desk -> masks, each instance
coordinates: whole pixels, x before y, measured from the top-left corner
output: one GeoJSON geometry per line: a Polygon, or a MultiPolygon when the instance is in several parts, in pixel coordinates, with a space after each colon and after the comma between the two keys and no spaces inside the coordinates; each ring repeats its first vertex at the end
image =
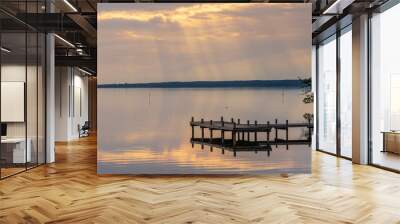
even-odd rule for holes
{"type": "Polygon", "coordinates": [[[394,131],[396,132],[388,131],[384,131],[383,134],[383,148],[382,152],[390,152],[398,154],[400,154],[400,131],[394,131]]]}
{"type": "Polygon", "coordinates": [[[28,138],[27,141],[28,143],[25,152],[25,138],[8,138],[4,139],[1,139],[2,149],[2,156],[7,162],[17,164],[22,163],[31,162],[32,155],[31,154],[31,139],[28,138]]]}

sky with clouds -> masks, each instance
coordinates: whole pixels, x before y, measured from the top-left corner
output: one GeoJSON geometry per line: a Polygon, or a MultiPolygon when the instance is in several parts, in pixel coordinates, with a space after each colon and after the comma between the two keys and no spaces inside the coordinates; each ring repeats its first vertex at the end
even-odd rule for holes
{"type": "Polygon", "coordinates": [[[122,82],[137,83],[175,81],[222,80],[258,80],[281,79],[295,79],[299,77],[309,77],[311,72],[311,4],[277,4],[255,3],[218,4],[214,3],[202,4],[195,3],[191,4],[153,3],[129,4],[130,3],[112,4],[103,3],[98,5],[98,84],[122,82]]]}

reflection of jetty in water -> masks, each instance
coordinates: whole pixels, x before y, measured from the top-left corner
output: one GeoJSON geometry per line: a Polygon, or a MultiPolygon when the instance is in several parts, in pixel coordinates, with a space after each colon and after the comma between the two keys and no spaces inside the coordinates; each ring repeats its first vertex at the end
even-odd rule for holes
{"type": "Polygon", "coordinates": [[[275,123],[270,123],[269,121],[265,124],[259,124],[256,120],[252,125],[248,119],[246,124],[241,124],[239,118],[236,123],[233,118],[228,122],[224,121],[222,116],[220,121],[204,121],[204,118],[196,122],[193,116],[190,123],[192,131],[192,135],[191,139],[192,147],[196,144],[201,144],[202,150],[205,144],[209,146],[212,152],[213,147],[222,149],[222,154],[224,154],[225,150],[232,151],[235,157],[237,152],[246,151],[253,151],[256,153],[259,151],[266,151],[269,156],[272,149],[271,145],[279,146],[277,145],[286,145],[286,149],[288,150],[290,145],[311,145],[311,138],[313,126],[312,122],[304,123],[289,123],[287,119],[285,123],[278,123],[278,119],[275,119],[275,123]],[[301,128],[309,129],[305,139],[289,139],[289,128],[301,128]],[[195,127],[199,127],[201,132],[201,138],[195,138],[195,127]],[[209,129],[209,138],[205,138],[204,129],[209,129]],[[279,138],[279,132],[282,131],[285,133],[285,139],[279,138]],[[220,132],[220,137],[213,137],[215,131],[220,132]],[[267,136],[263,140],[259,139],[263,133],[267,136]],[[231,138],[225,138],[226,132],[230,133],[231,138]],[[271,133],[274,129],[274,137],[271,141],[271,133]]]}

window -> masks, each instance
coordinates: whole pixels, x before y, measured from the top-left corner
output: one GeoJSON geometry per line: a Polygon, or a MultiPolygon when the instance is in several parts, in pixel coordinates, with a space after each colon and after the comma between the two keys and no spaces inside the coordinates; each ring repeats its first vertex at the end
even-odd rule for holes
{"type": "Polygon", "coordinates": [[[372,48],[371,51],[372,66],[371,77],[371,105],[370,118],[371,122],[370,129],[372,143],[371,154],[371,159],[373,164],[393,169],[400,170],[400,105],[399,101],[400,95],[400,65],[399,61],[400,43],[400,31],[397,24],[400,20],[400,5],[397,5],[381,13],[374,15],[371,19],[372,48]]]}
{"type": "Polygon", "coordinates": [[[340,42],[340,145],[340,154],[345,157],[352,158],[352,33],[351,26],[349,26],[341,31],[340,42]]]}
{"type": "Polygon", "coordinates": [[[336,153],[336,74],[336,36],[333,36],[321,44],[320,43],[318,50],[318,85],[317,89],[318,93],[318,141],[318,149],[332,153],[336,153]]]}

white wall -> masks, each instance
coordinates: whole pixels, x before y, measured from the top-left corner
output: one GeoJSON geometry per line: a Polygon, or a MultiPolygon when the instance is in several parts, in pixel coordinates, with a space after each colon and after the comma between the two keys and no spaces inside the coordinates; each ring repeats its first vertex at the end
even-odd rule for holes
{"type": "Polygon", "coordinates": [[[68,67],[56,67],[55,98],[55,139],[57,141],[67,141],[79,138],[78,125],[83,125],[88,119],[88,78],[76,68],[68,67]]]}
{"type": "MultiPolygon", "coordinates": [[[[26,69],[25,65],[11,64],[9,65],[1,65],[1,81],[4,82],[13,81],[24,82],[26,83],[25,77],[26,75],[26,69]]],[[[25,137],[25,122],[7,122],[7,137],[25,137]]],[[[27,97],[36,97],[36,89],[28,88],[27,97]],[[29,90],[35,91],[30,93],[29,90]]],[[[36,67],[28,66],[27,69],[28,75],[32,74],[36,74],[36,67]]],[[[28,122],[33,121],[36,123],[36,114],[28,113],[28,122]],[[35,117],[30,117],[31,114],[35,117]]],[[[36,82],[32,83],[30,79],[30,85],[36,85],[36,82]]],[[[27,99],[28,103],[34,100],[27,99]]],[[[28,128],[34,126],[32,125],[28,125],[28,128]]],[[[28,138],[30,133],[28,129],[28,138]]],[[[7,108],[2,108],[3,110],[7,108]]],[[[36,125],[34,128],[36,129],[36,125]]]]}

